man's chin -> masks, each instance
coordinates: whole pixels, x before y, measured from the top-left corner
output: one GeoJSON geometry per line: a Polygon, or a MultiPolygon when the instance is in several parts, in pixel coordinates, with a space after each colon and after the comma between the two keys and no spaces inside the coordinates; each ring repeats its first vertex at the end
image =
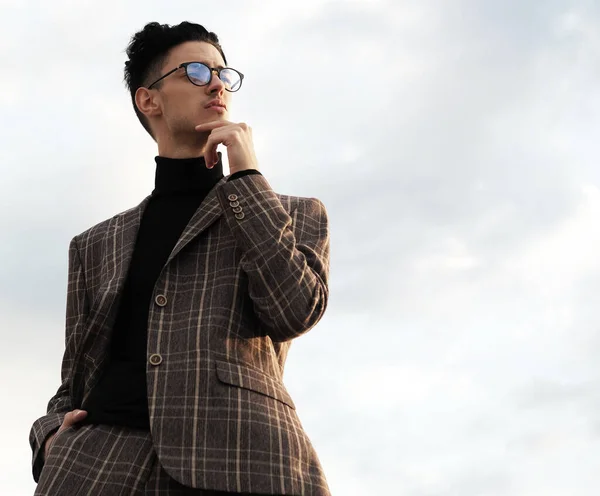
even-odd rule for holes
{"type": "Polygon", "coordinates": [[[206,120],[206,122],[217,120],[226,120],[228,113],[227,109],[220,107],[214,107],[207,109],[206,108],[203,116],[206,120]]]}

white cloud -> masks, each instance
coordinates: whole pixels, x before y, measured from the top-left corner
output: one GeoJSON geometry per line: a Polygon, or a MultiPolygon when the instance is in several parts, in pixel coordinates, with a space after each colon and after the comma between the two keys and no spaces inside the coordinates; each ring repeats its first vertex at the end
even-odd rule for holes
{"type": "Polygon", "coordinates": [[[0,227],[7,242],[1,246],[0,324],[7,347],[3,372],[9,397],[20,399],[20,408],[4,412],[2,438],[12,447],[0,493],[32,494],[26,439],[30,421],[42,411],[57,384],[61,352],[68,241],[74,234],[140,201],[153,187],[153,145],[135,118],[122,80],[123,51],[131,34],[149,21],[197,20],[220,35],[231,63],[247,75],[243,92],[236,95],[235,117],[252,125],[262,169],[272,184],[283,193],[319,196],[329,208],[332,237],[331,299],[327,316],[317,328],[294,344],[288,362],[285,379],[327,471],[334,494],[489,495],[592,495],[600,483],[594,463],[598,433],[597,297],[600,286],[599,247],[600,181],[596,142],[600,119],[599,8],[588,2],[504,2],[484,1],[324,2],[313,0],[292,6],[281,2],[231,2],[217,9],[206,2],[147,3],[3,2],[2,63],[5,68],[0,93],[0,116],[5,142],[0,151],[7,191],[1,200],[0,227]]]}

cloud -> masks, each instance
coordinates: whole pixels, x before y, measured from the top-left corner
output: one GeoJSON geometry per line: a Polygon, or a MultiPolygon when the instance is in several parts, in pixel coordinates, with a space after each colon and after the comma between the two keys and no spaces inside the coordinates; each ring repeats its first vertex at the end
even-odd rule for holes
{"type": "Polygon", "coordinates": [[[327,471],[334,494],[489,495],[592,495],[599,483],[594,460],[598,426],[597,317],[600,172],[598,166],[600,7],[592,2],[441,1],[310,2],[294,5],[268,0],[260,4],[234,1],[219,9],[200,3],[154,4],[77,2],[2,4],[5,29],[0,36],[4,72],[0,87],[0,116],[6,145],[0,148],[6,191],[1,200],[0,228],[7,242],[0,246],[0,327],[9,346],[1,372],[4,377],[22,376],[8,389],[21,400],[21,411],[5,413],[6,443],[24,448],[6,464],[21,467],[5,483],[31,493],[26,436],[31,422],[57,388],[62,347],[68,240],[91,225],[138,203],[153,188],[153,145],[135,118],[122,78],[123,51],[132,32],[151,20],[174,23],[194,19],[219,33],[231,64],[246,74],[243,91],[235,96],[234,117],[252,125],[261,170],[279,192],[320,197],[329,210],[332,239],[331,300],[325,319],[292,346],[285,381],[327,471]]]}

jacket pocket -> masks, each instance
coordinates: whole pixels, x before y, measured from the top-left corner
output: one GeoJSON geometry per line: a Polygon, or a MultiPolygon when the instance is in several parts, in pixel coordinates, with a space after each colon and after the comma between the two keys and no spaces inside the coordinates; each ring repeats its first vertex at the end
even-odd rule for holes
{"type": "Polygon", "coordinates": [[[216,366],[217,376],[220,381],[226,384],[253,391],[277,400],[285,404],[295,410],[295,406],[289,394],[283,385],[279,381],[264,373],[256,369],[235,363],[220,361],[216,361],[216,366]]]}

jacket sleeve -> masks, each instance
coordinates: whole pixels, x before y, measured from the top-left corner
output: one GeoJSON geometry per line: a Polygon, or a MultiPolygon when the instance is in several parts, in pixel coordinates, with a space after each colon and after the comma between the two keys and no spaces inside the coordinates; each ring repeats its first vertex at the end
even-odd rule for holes
{"type": "Polygon", "coordinates": [[[306,332],[316,325],[325,312],[328,300],[329,255],[330,245],[327,212],[322,202],[315,198],[300,198],[297,207],[289,213],[262,174],[249,174],[224,183],[218,194],[226,214],[227,221],[242,252],[241,267],[248,276],[248,291],[257,315],[274,341],[288,341],[306,332]]]}
{"type": "Polygon", "coordinates": [[[47,438],[59,428],[62,423],[65,414],[73,409],[72,401],[69,391],[76,351],[76,342],[81,342],[76,333],[80,333],[86,320],[89,309],[83,270],[75,237],[69,245],[68,260],[68,275],[66,317],[65,348],[61,368],[61,384],[56,393],[50,400],[47,407],[47,414],[36,420],[30,431],[29,440],[33,453],[32,463],[34,481],[38,482],[44,463],[44,452],[43,447],[47,438]]]}

